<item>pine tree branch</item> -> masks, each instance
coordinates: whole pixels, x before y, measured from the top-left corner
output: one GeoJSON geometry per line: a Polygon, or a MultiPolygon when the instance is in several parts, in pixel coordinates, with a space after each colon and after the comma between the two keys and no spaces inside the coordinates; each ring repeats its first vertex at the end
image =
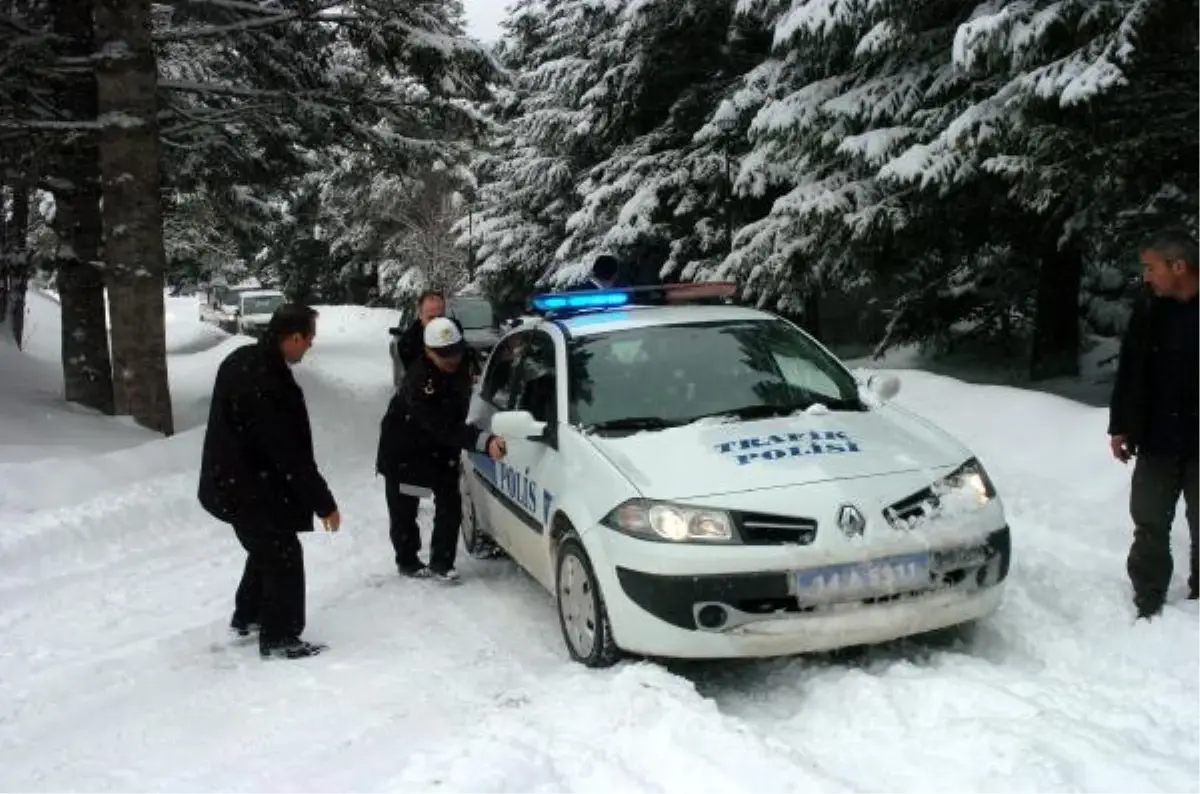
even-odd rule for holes
{"type": "Polygon", "coordinates": [[[232,33],[246,32],[301,21],[317,21],[325,23],[354,19],[354,17],[324,15],[325,12],[341,4],[338,2],[326,2],[309,11],[281,13],[219,25],[210,25],[164,31],[153,36],[154,42],[176,42],[223,36],[232,33]]]}
{"type": "Polygon", "coordinates": [[[0,28],[8,27],[24,35],[34,38],[44,37],[49,35],[28,26],[18,20],[18,18],[9,14],[0,14],[0,28]]]}
{"type": "Polygon", "coordinates": [[[279,14],[276,10],[265,8],[260,4],[252,2],[241,2],[237,0],[175,0],[164,4],[174,8],[186,8],[192,6],[203,6],[231,10],[244,13],[275,16],[279,14]]]}

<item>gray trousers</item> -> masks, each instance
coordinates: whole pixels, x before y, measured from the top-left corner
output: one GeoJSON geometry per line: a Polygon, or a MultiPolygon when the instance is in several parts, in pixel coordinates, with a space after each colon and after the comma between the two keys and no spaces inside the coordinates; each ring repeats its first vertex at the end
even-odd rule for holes
{"type": "Polygon", "coordinates": [[[1127,571],[1134,590],[1135,604],[1144,609],[1157,610],[1165,600],[1173,572],[1170,532],[1181,493],[1186,503],[1186,517],[1190,532],[1190,568],[1188,581],[1190,593],[1195,593],[1198,582],[1197,563],[1198,530],[1197,523],[1198,460],[1138,455],[1132,478],[1130,510],[1134,526],[1134,537],[1127,561],[1127,571]]]}

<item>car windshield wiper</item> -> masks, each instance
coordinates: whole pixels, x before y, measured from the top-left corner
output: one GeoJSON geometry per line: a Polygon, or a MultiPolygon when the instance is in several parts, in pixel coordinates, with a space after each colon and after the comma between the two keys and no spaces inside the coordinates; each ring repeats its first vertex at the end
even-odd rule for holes
{"type": "Polygon", "coordinates": [[[585,426],[585,431],[659,430],[678,426],[685,423],[680,420],[672,420],[656,416],[639,416],[637,417],[624,417],[602,421],[585,426]]]}
{"type": "Polygon", "coordinates": [[[714,411],[693,417],[688,421],[696,421],[701,419],[728,416],[744,419],[752,419],[787,415],[808,406],[798,404],[789,406],[784,406],[765,404],[756,404],[714,411]]]}
{"type": "Polygon", "coordinates": [[[795,402],[788,405],[756,404],[710,412],[692,418],[691,421],[707,418],[728,416],[740,419],[754,419],[787,416],[800,411],[804,411],[819,403],[832,411],[843,410],[861,410],[859,401],[836,399],[811,399],[795,402]]]}

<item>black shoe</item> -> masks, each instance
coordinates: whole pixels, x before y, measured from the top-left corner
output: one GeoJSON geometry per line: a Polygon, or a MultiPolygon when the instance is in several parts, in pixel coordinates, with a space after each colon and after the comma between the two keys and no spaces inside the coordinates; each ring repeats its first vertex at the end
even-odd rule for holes
{"type": "Polygon", "coordinates": [[[1140,602],[1135,600],[1135,604],[1137,611],[1137,619],[1144,619],[1148,621],[1160,615],[1164,604],[1160,601],[1142,601],[1140,602]]]}
{"type": "Polygon", "coordinates": [[[436,568],[430,568],[430,573],[433,578],[438,581],[449,584],[453,583],[455,584],[460,581],[460,577],[455,568],[451,567],[446,569],[436,568]]]}
{"type": "Polygon", "coordinates": [[[426,578],[430,576],[430,569],[425,565],[419,561],[415,563],[398,564],[398,571],[400,575],[412,578],[426,578]]]}
{"type": "Polygon", "coordinates": [[[235,618],[230,622],[230,631],[238,637],[247,637],[253,633],[259,632],[261,627],[259,623],[255,621],[242,621],[235,618]]]}
{"type": "Polygon", "coordinates": [[[312,643],[297,639],[279,643],[260,646],[260,656],[264,659],[286,659],[291,660],[305,658],[317,655],[328,648],[326,644],[312,643]]]}

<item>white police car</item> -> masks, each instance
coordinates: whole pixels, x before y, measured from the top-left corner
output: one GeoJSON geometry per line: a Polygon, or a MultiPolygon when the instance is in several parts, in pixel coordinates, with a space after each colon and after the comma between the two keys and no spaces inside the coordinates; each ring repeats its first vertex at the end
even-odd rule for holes
{"type": "Polygon", "coordinates": [[[883,641],[973,621],[997,610],[1010,564],[1010,539],[1002,504],[980,462],[954,437],[888,401],[900,387],[894,376],[877,375],[862,383],[810,335],[771,313],[724,304],[696,305],[698,299],[732,295],[730,283],[542,295],[532,300],[535,313],[498,342],[473,400],[471,417],[508,439],[505,460],[464,453],[464,545],[476,554],[493,541],[556,597],[562,632],[572,658],[591,666],[609,666],[625,652],[654,657],[724,658],[786,655],[883,641]]]}

